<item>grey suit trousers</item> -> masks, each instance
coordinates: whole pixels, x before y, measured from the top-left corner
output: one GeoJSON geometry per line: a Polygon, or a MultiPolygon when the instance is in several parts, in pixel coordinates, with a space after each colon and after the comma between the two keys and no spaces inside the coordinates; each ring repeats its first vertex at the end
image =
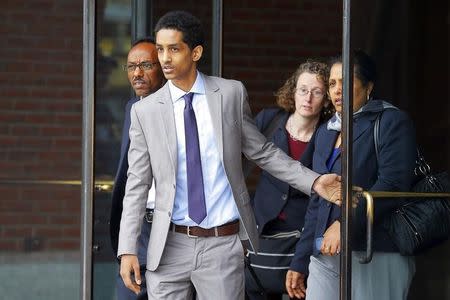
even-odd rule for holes
{"type": "Polygon", "coordinates": [[[228,236],[216,237],[189,237],[185,234],[169,231],[166,244],[158,268],[154,271],[146,271],[148,299],[153,300],[162,299],[169,300],[192,299],[193,287],[197,294],[197,299],[202,300],[212,299],[217,300],[244,300],[244,254],[241,242],[237,234],[228,236]]]}

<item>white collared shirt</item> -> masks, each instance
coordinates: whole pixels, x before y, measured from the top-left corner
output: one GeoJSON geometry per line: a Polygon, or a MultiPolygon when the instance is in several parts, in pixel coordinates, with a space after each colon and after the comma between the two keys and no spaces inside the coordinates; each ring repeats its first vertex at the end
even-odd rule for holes
{"type": "MultiPolygon", "coordinates": [[[[205,91],[204,80],[201,74],[197,72],[196,81],[189,92],[194,93],[193,101],[192,105],[196,116],[199,140],[205,197],[207,212],[206,217],[199,226],[206,228],[210,228],[215,226],[219,226],[239,218],[239,214],[233,197],[231,187],[226,176],[219,153],[205,91]]],[[[176,190],[175,199],[172,217],[172,222],[179,225],[193,226],[197,226],[197,224],[188,217],[188,204],[185,142],[184,123],[184,112],[185,102],[183,96],[187,93],[178,88],[169,80],[169,89],[173,103],[177,140],[177,154],[178,164],[176,182],[176,190]]]]}

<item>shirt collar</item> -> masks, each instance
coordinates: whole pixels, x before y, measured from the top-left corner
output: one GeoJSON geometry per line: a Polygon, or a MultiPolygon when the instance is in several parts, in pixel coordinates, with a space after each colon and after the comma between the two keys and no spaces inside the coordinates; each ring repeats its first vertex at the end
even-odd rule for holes
{"type": "MultiPolygon", "coordinates": [[[[204,81],[203,77],[200,72],[197,71],[197,76],[195,81],[189,92],[191,92],[195,94],[205,94],[205,90],[204,81]]],[[[170,93],[173,104],[174,103],[181,99],[186,93],[186,92],[177,87],[173,84],[171,80],[169,80],[168,83],[170,93]]]]}

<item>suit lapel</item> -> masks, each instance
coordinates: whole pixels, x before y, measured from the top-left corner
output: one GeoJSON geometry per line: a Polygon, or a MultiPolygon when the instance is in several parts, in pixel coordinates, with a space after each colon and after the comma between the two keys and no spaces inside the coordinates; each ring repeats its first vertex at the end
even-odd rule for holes
{"type": "Polygon", "coordinates": [[[221,160],[223,161],[223,130],[222,126],[223,122],[223,105],[222,101],[223,101],[221,93],[219,91],[219,87],[206,75],[202,74],[204,80],[206,97],[211,118],[213,124],[214,134],[216,141],[221,160]]]}
{"type": "Polygon", "coordinates": [[[161,138],[165,141],[168,147],[169,151],[170,159],[172,163],[173,168],[176,175],[177,169],[177,147],[176,128],[174,114],[173,105],[169,89],[167,82],[163,88],[163,92],[157,101],[160,104],[159,107],[160,114],[159,115],[160,121],[163,125],[165,133],[161,138]]]}

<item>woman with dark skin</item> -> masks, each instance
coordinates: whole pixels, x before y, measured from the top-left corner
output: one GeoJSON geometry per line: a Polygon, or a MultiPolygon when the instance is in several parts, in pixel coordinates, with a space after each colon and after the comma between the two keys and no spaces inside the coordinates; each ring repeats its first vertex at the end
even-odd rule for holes
{"type": "MultiPolygon", "coordinates": [[[[375,66],[369,55],[357,50],[354,54],[353,108],[353,183],[365,190],[380,191],[407,191],[412,186],[416,154],[415,132],[411,120],[406,114],[387,102],[370,98],[375,80],[375,66]],[[379,154],[377,159],[374,141],[374,123],[380,113],[379,154]]],[[[312,196],[305,218],[305,226],[300,239],[286,279],[286,288],[291,297],[319,300],[339,299],[340,207],[317,196],[312,196]],[[309,270],[306,289],[305,282],[309,270]]],[[[406,299],[415,268],[413,257],[401,256],[397,248],[383,226],[383,220],[389,217],[404,201],[395,199],[375,201],[374,210],[373,246],[374,252],[372,261],[368,264],[359,264],[357,252],[365,250],[365,203],[361,202],[353,212],[352,295],[352,299],[374,299],[397,300],[406,299]]],[[[331,61],[328,93],[332,103],[336,110],[336,115],[318,129],[315,140],[313,159],[313,170],[320,173],[341,173],[341,148],[342,76],[342,59],[338,57],[331,61]]]]}

